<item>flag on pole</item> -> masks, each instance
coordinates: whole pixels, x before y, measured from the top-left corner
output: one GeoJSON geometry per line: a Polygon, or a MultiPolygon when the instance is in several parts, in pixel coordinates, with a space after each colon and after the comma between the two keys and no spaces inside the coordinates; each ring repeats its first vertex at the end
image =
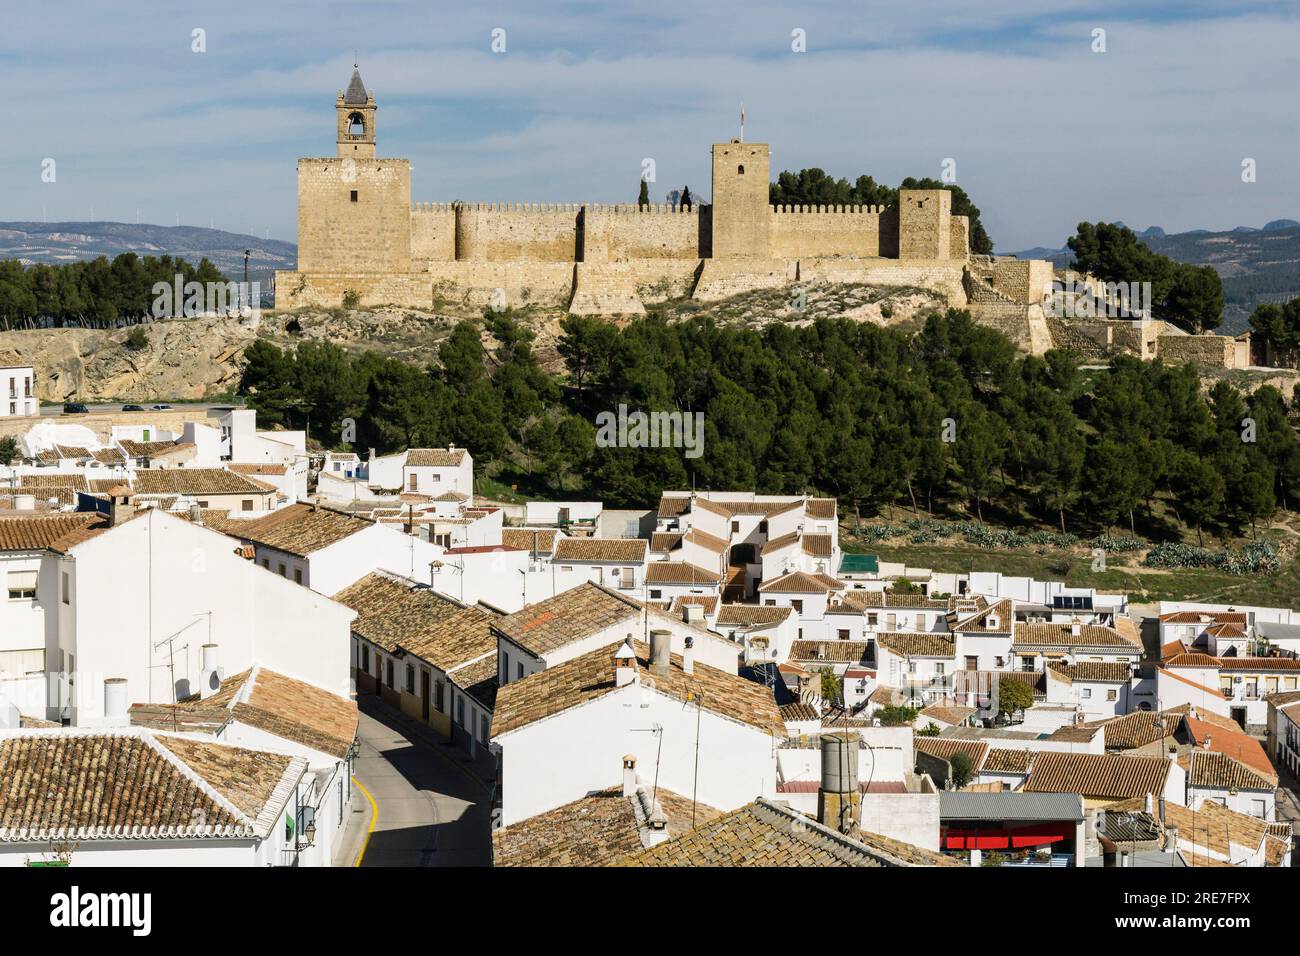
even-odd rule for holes
{"type": "Polygon", "coordinates": [[[744,135],[743,131],[745,119],[745,111],[743,101],[741,105],[739,120],[740,120],[740,139],[742,143],[744,141],[743,136],[744,135]]]}

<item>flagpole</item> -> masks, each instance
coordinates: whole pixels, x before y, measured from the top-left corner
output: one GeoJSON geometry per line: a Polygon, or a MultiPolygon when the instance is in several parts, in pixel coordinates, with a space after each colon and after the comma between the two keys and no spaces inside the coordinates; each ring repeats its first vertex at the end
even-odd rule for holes
{"type": "Polygon", "coordinates": [[[744,143],[744,124],[745,114],[744,105],[742,101],[740,115],[740,142],[744,143]]]}

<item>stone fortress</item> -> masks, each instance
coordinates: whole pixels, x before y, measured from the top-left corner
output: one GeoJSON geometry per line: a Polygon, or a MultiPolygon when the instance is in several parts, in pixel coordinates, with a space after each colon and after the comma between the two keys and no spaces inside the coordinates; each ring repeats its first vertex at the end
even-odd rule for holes
{"type": "MultiPolygon", "coordinates": [[[[410,161],[377,157],[376,101],[355,68],[348,87],[336,97],[336,156],[298,160],[298,269],[275,273],[275,308],[337,308],[350,293],[361,307],[392,306],[429,310],[441,301],[500,308],[533,304],[589,315],[644,314],[646,304],[684,296],[713,301],[750,290],[827,283],[920,288],[943,295],[951,307],[967,307],[978,320],[1001,329],[1025,351],[1036,354],[1067,344],[1085,352],[1127,351],[1152,358],[1168,334],[1163,322],[1101,322],[1084,332],[1043,314],[1054,278],[1051,262],[970,254],[968,219],[953,214],[948,190],[901,190],[897,206],[772,206],[769,202],[770,160],[768,144],[733,141],[712,146],[712,202],[683,208],[665,204],[411,203],[410,161]]],[[[1209,342],[1208,351],[1230,357],[1231,347],[1209,342]]]]}

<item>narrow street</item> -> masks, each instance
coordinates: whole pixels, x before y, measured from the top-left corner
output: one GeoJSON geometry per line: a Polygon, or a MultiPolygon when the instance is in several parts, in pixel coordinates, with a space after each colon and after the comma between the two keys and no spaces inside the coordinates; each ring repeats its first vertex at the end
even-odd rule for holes
{"type": "Polygon", "coordinates": [[[343,842],[352,861],[362,852],[360,866],[482,866],[490,863],[490,785],[470,766],[463,753],[437,740],[434,733],[368,695],[358,695],[360,752],[353,773],[363,789],[355,792],[353,806],[358,810],[343,842]],[[371,799],[377,812],[372,823],[371,799]]]}

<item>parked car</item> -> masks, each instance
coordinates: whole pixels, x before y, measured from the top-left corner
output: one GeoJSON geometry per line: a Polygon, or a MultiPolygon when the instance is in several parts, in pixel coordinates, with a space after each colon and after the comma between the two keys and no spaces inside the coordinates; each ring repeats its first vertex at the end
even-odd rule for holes
{"type": "Polygon", "coordinates": [[[63,409],[63,414],[85,414],[89,412],[88,408],[84,403],[78,402],[69,402],[64,404],[63,409]]]}
{"type": "Polygon", "coordinates": [[[122,406],[122,411],[143,411],[145,410],[143,406],[138,404],[126,404],[122,406]]]}
{"type": "Polygon", "coordinates": [[[152,406],[152,410],[171,410],[172,406],[169,404],[156,404],[152,406]]]}

